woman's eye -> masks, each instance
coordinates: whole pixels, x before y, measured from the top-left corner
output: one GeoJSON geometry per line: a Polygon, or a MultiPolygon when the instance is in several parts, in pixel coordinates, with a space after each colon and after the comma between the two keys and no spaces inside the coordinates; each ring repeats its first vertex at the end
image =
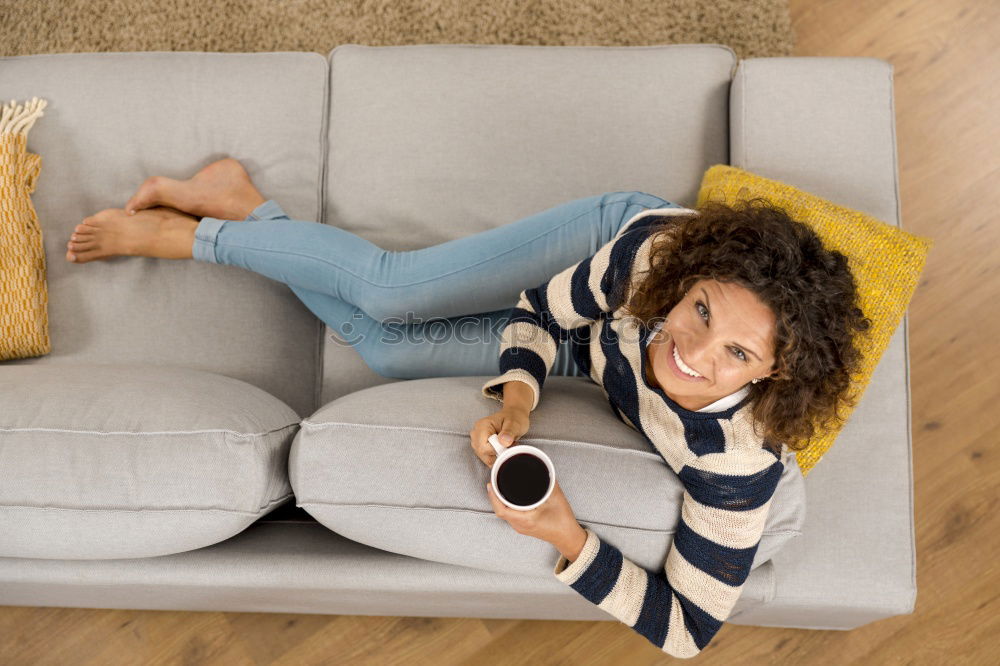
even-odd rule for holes
{"type": "MultiPolygon", "coordinates": [[[[731,351],[733,351],[735,356],[744,362],[747,362],[747,358],[743,351],[737,348],[732,348],[731,351]]],[[[707,315],[707,308],[700,301],[696,301],[695,305],[700,315],[703,308],[707,315]]]]}

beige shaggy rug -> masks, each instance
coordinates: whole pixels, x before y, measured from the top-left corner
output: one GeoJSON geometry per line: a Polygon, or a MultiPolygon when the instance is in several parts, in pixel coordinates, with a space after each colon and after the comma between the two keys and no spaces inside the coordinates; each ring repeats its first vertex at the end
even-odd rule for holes
{"type": "Polygon", "coordinates": [[[794,39],[787,0],[258,0],[0,0],[0,56],[48,53],[127,51],[214,51],[223,52],[312,51],[325,55],[339,44],[349,43],[375,46],[436,43],[548,45],[633,46],[679,43],[716,43],[730,46],[740,58],[791,55],[794,39]]]}

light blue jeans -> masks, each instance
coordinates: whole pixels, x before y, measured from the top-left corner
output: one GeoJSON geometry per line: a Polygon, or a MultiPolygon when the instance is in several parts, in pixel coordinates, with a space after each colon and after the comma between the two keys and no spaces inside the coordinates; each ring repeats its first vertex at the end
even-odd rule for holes
{"type": "MultiPolygon", "coordinates": [[[[560,271],[597,253],[633,215],[648,209],[679,206],[644,192],[626,191],[609,193],[573,200],[490,230],[413,251],[387,251],[348,231],[311,221],[291,220],[273,199],[261,204],[243,222],[203,217],[196,230],[192,259],[241,267],[288,285],[305,306],[360,354],[365,363],[381,376],[408,379],[441,376],[498,375],[500,334],[523,289],[540,286],[560,271]]],[[[560,376],[583,376],[572,359],[569,344],[562,344],[550,374],[560,376]]]]}

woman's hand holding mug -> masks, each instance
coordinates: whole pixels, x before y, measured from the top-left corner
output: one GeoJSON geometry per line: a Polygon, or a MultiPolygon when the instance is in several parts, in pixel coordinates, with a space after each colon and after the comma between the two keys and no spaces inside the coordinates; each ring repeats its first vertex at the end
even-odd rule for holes
{"type": "MultiPolygon", "coordinates": [[[[503,502],[494,490],[492,484],[487,484],[487,494],[496,516],[506,521],[518,534],[534,537],[551,543],[564,555],[572,561],[577,557],[587,537],[586,533],[577,521],[568,501],[554,476],[554,470],[549,468],[553,475],[553,484],[543,501],[530,510],[514,509],[503,502]]],[[[477,421],[470,433],[473,451],[491,470],[491,479],[495,476],[492,469],[500,454],[504,452],[529,430],[529,409],[506,407],[497,412],[477,421]],[[498,452],[490,442],[490,438],[504,448],[498,452]]]]}
{"type": "Polygon", "coordinates": [[[471,446],[477,457],[488,467],[492,467],[498,456],[493,446],[489,443],[488,438],[492,435],[497,434],[501,444],[506,448],[514,444],[518,439],[526,434],[530,426],[529,411],[518,408],[505,407],[498,411],[477,421],[470,432],[471,446]]]}

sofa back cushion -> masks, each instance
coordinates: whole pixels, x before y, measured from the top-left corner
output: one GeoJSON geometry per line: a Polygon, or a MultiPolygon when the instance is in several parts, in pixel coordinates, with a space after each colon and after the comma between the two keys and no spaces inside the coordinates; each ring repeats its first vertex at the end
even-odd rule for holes
{"type": "Polygon", "coordinates": [[[28,149],[40,155],[44,167],[32,197],[42,228],[47,267],[51,354],[6,364],[140,364],[171,365],[220,373],[261,387],[305,416],[316,408],[321,324],[286,285],[236,267],[141,257],[121,257],[75,265],[64,258],[71,232],[82,219],[107,208],[122,208],[145,179],[156,174],[186,180],[209,163],[228,156],[241,161],[262,193],[279,201],[290,215],[311,221],[319,218],[327,62],[315,53],[150,53],[37,54],[0,59],[0,74],[6,99],[47,99],[44,121],[30,133],[28,149]]]}
{"type": "MultiPolygon", "coordinates": [[[[694,204],[702,173],[712,164],[728,161],[728,94],[736,57],[732,50],[720,45],[672,45],[643,47],[531,47],[512,45],[418,45],[375,47],[346,44],[330,52],[330,94],[324,222],[351,231],[385,249],[399,251],[422,248],[497,227],[573,199],[613,191],[645,191],[685,206],[694,204]]],[[[326,330],[322,404],[355,390],[398,380],[374,374],[349,345],[330,329],[326,330]]]]}

